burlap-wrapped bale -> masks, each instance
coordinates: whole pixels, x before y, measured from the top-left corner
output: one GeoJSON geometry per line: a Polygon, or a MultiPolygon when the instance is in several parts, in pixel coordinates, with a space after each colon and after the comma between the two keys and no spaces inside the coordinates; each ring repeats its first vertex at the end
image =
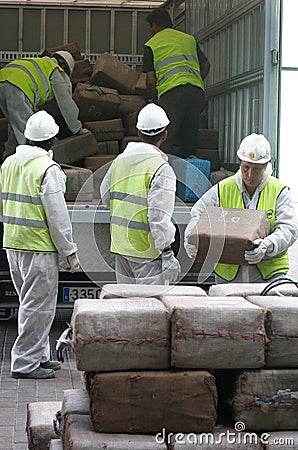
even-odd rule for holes
{"type": "Polygon", "coordinates": [[[235,421],[240,421],[244,423],[247,430],[298,430],[298,369],[263,369],[259,370],[244,371],[236,379],[235,388],[235,392],[231,402],[235,421]]]}
{"type": "Polygon", "coordinates": [[[157,371],[100,373],[96,374],[91,385],[90,394],[90,414],[95,432],[109,432],[150,433],[154,434],[164,429],[168,432],[207,432],[212,430],[215,424],[216,418],[217,392],[214,378],[208,371],[169,371],[157,371]]]}
{"type": "Polygon", "coordinates": [[[83,134],[69,137],[59,141],[53,146],[54,156],[55,161],[62,164],[71,164],[76,162],[88,156],[95,154],[97,151],[97,142],[92,132],[90,132],[83,134]]]}
{"type": "Polygon", "coordinates": [[[78,82],[73,93],[73,99],[80,110],[79,117],[82,122],[88,122],[112,119],[117,115],[120,103],[120,98],[117,90],[106,87],[94,86],[87,82],[83,83],[78,82]]]}
{"type": "Polygon", "coordinates": [[[27,416],[26,429],[28,442],[28,446],[29,450],[47,450],[49,445],[50,440],[57,438],[53,426],[53,419],[55,415],[61,408],[61,402],[57,401],[50,401],[46,402],[33,402],[27,404],[27,416]]]}
{"type": "Polygon", "coordinates": [[[265,357],[266,367],[283,367],[287,368],[294,367],[298,367],[298,303],[296,298],[292,297],[262,296],[248,296],[247,300],[261,307],[265,312],[265,326],[267,338],[265,357]]]}
{"type": "Polygon", "coordinates": [[[79,82],[85,83],[83,82],[89,81],[93,71],[91,63],[87,60],[78,60],[80,61],[75,61],[73,73],[72,71],[71,76],[71,81],[74,88],[79,82]]]}
{"type": "Polygon", "coordinates": [[[59,439],[52,439],[50,442],[49,450],[63,450],[63,444],[61,440],[59,439]]]}
{"type": "Polygon", "coordinates": [[[196,434],[192,433],[183,435],[179,434],[171,436],[171,441],[169,445],[169,450],[219,450],[217,449],[226,450],[230,449],[237,450],[262,450],[263,447],[260,441],[260,437],[255,433],[238,432],[237,429],[225,428],[219,425],[215,427],[214,431],[210,433],[204,433],[196,434]]]}
{"type": "Polygon", "coordinates": [[[65,433],[62,438],[64,450],[98,450],[102,449],[109,450],[138,450],[142,449],[151,450],[167,450],[166,444],[162,445],[157,443],[154,436],[121,434],[114,434],[96,433],[94,430],[89,416],[85,415],[69,415],[66,422],[65,433]]]}
{"type": "Polygon", "coordinates": [[[120,94],[134,94],[136,85],[139,77],[139,73],[134,69],[123,63],[115,57],[109,53],[105,51],[96,61],[93,69],[93,73],[90,80],[93,85],[101,86],[105,86],[111,88],[117,89],[120,94]]]}
{"type": "MultiPolygon", "coordinates": [[[[219,284],[210,286],[209,291],[209,296],[240,296],[246,298],[249,296],[259,296],[267,287],[269,283],[226,283],[224,284],[219,284]]],[[[268,290],[267,295],[272,296],[298,296],[298,290],[296,286],[290,283],[284,283],[286,284],[281,284],[268,290]]]]}
{"type": "Polygon", "coordinates": [[[250,303],[241,297],[228,298],[210,297],[166,297],[163,302],[171,316],[171,365],[180,368],[201,368],[224,369],[255,368],[263,367],[265,363],[265,344],[264,311],[259,307],[250,303]]]}
{"type": "Polygon", "coordinates": [[[90,401],[89,396],[87,390],[83,389],[68,389],[64,390],[62,404],[60,414],[60,420],[56,420],[57,424],[62,436],[65,432],[65,426],[68,415],[88,415],[89,417],[90,411],[90,401]]]}
{"type": "Polygon", "coordinates": [[[184,286],[176,285],[172,286],[160,285],[141,285],[143,286],[132,284],[104,284],[100,294],[100,298],[117,298],[121,297],[125,298],[134,297],[154,297],[160,299],[165,296],[207,296],[206,292],[201,288],[197,286],[184,286]]]}
{"type": "Polygon", "coordinates": [[[169,322],[167,318],[166,309],[160,301],[154,298],[145,298],[123,299],[79,300],[75,302],[72,318],[73,334],[73,346],[78,370],[87,371],[103,371],[145,369],[164,369],[169,367],[170,352],[169,347],[169,322]]]}
{"type": "Polygon", "coordinates": [[[90,130],[94,134],[96,139],[98,142],[114,140],[121,140],[124,135],[124,130],[123,126],[122,119],[118,118],[118,119],[105,120],[90,122],[85,122],[83,126],[90,130]]]}
{"type": "Polygon", "coordinates": [[[266,211],[236,208],[215,207],[206,207],[201,216],[197,224],[192,231],[189,237],[190,244],[198,245],[199,249],[196,258],[198,262],[222,263],[244,265],[249,265],[244,257],[244,251],[253,249],[255,239],[266,237],[270,231],[270,223],[266,211]]]}
{"type": "Polygon", "coordinates": [[[93,193],[94,189],[93,178],[93,172],[90,170],[85,168],[81,168],[68,168],[64,169],[67,178],[66,181],[66,185],[65,200],[73,202],[74,201],[88,202],[93,200],[93,193]]]}
{"type": "Polygon", "coordinates": [[[146,103],[143,97],[135,95],[120,95],[119,115],[123,118],[129,114],[134,113],[138,113],[146,104],[146,103]]]}

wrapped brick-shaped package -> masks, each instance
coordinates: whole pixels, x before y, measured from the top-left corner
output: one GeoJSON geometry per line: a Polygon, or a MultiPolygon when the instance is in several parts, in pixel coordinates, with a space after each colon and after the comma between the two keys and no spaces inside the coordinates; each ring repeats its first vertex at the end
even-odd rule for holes
{"type": "Polygon", "coordinates": [[[85,134],[74,136],[69,137],[59,141],[53,146],[54,156],[54,160],[59,163],[71,164],[80,160],[87,156],[94,155],[97,151],[97,142],[94,135],[90,132],[85,134]]]}
{"type": "Polygon", "coordinates": [[[266,367],[283,367],[287,368],[292,367],[298,367],[298,303],[296,298],[292,297],[262,296],[249,296],[247,300],[263,308],[265,312],[265,326],[267,338],[265,357],[266,367]]]}
{"type": "Polygon", "coordinates": [[[64,170],[67,178],[66,183],[65,201],[92,201],[94,188],[93,183],[93,172],[85,168],[68,168],[64,170]]]}
{"type": "Polygon", "coordinates": [[[265,290],[267,291],[267,295],[272,296],[298,296],[298,289],[294,284],[286,282],[287,283],[282,283],[275,287],[267,289],[268,284],[264,283],[231,283],[219,284],[210,286],[209,291],[209,296],[240,296],[246,298],[249,296],[259,296],[265,290]]]}
{"type": "Polygon", "coordinates": [[[171,315],[171,365],[180,368],[201,368],[224,369],[255,368],[263,367],[265,363],[265,343],[264,310],[240,297],[221,298],[217,297],[166,297],[163,302],[171,315]]]}
{"type": "Polygon", "coordinates": [[[172,286],[160,285],[143,285],[141,289],[139,285],[131,284],[107,284],[103,285],[100,295],[100,298],[117,298],[122,297],[126,298],[133,297],[154,297],[160,299],[166,296],[207,296],[206,292],[198,286],[184,286],[176,285],[172,286]]]}
{"type": "Polygon", "coordinates": [[[89,81],[93,71],[92,66],[89,60],[84,59],[84,60],[75,61],[73,73],[72,71],[71,76],[71,80],[74,88],[79,82],[83,83],[87,81],[89,81]]]}
{"type": "Polygon", "coordinates": [[[64,45],[48,48],[43,51],[40,56],[43,57],[43,56],[47,56],[51,57],[54,53],[60,50],[64,50],[69,52],[73,55],[74,61],[82,60],[83,58],[77,43],[76,42],[72,42],[64,45]]]}
{"type": "Polygon", "coordinates": [[[94,86],[87,82],[83,83],[78,82],[73,93],[73,98],[79,109],[80,110],[79,117],[82,122],[96,121],[103,120],[113,119],[118,112],[120,102],[120,98],[117,90],[104,87],[94,86]]]}
{"type": "Polygon", "coordinates": [[[235,383],[235,392],[231,402],[235,422],[240,421],[244,423],[247,430],[298,430],[298,369],[284,369],[268,369],[245,371],[238,376],[235,383]]]}
{"type": "Polygon", "coordinates": [[[66,422],[65,432],[62,437],[64,450],[99,450],[103,449],[108,450],[166,450],[166,445],[157,443],[154,436],[139,435],[98,433],[94,431],[89,415],[69,415],[66,422]]]}
{"type": "Polygon", "coordinates": [[[200,217],[189,238],[190,244],[196,244],[199,240],[199,250],[196,259],[198,262],[222,263],[244,265],[249,265],[244,258],[244,251],[253,249],[253,241],[257,239],[266,237],[270,231],[270,223],[266,211],[236,208],[207,207],[200,217]]]}
{"type": "Polygon", "coordinates": [[[119,299],[87,300],[76,300],[72,317],[74,349],[78,371],[103,371],[145,369],[164,369],[169,367],[169,322],[167,318],[166,309],[160,301],[154,298],[137,298],[128,299],[123,298],[119,299]]]}
{"type": "Polygon", "coordinates": [[[91,384],[90,394],[90,414],[95,432],[112,432],[149,433],[156,434],[164,429],[168,432],[207,432],[212,430],[215,424],[216,418],[217,392],[214,378],[208,371],[158,371],[99,373],[95,375],[91,384]]]}
{"type": "Polygon", "coordinates": [[[146,104],[144,98],[140,96],[134,95],[120,95],[119,115],[123,118],[129,114],[134,113],[139,113],[139,112],[146,104]]]}
{"type": "Polygon", "coordinates": [[[124,135],[124,130],[122,121],[119,117],[118,119],[104,120],[101,121],[87,122],[84,123],[84,127],[92,131],[95,137],[98,142],[104,141],[117,140],[121,140],[124,135]]]}
{"type": "Polygon", "coordinates": [[[105,51],[96,61],[93,69],[93,73],[90,81],[93,85],[110,87],[111,88],[117,89],[120,94],[134,94],[136,85],[139,77],[139,73],[134,69],[123,63],[115,57],[109,53],[105,51]]]}
{"type": "Polygon", "coordinates": [[[55,401],[49,401],[47,402],[33,402],[27,404],[27,420],[26,429],[28,441],[28,446],[29,450],[47,450],[50,440],[57,438],[57,436],[54,431],[53,424],[53,419],[55,415],[61,408],[61,402],[55,401]]]}
{"type": "Polygon", "coordinates": [[[59,439],[52,439],[50,442],[49,450],[63,450],[63,444],[61,440],[59,439]]]}

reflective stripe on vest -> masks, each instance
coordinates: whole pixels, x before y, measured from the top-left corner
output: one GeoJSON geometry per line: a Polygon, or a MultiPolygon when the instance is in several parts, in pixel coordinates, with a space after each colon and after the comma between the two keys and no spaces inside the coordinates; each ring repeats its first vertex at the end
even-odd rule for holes
{"type": "Polygon", "coordinates": [[[61,71],[64,71],[59,65],[52,60],[47,58],[33,58],[29,59],[24,59],[11,62],[0,71],[0,82],[6,81],[16,86],[23,91],[30,101],[34,109],[44,104],[48,100],[53,99],[54,95],[49,78],[54,69],[57,68],[61,71]]]}
{"type": "Polygon", "coordinates": [[[159,97],[166,92],[180,85],[187,84],[195,85],[204,90],[204,85],[200,71],[200,66],[197,54],[197,44],[194,37],[188,34],[170,28],[166,28],[157,33],[144,44],[150,47],[153,53],[153,61],[155,73],[157,81],[156,86],[157,92],[159,97]]]}
{"type": "Polygon", "coordinates": [[[57,252],[56,248],[51,238],[47,223],[46,216],[40,197],[40,189],[46,170],[56,163],[51,160],[47,155],[32,159],[22,166],[17,165],[15,154],[5,160],[2,166],[2,191],[4,232],[3,239],[3,248],[8,249],[24,251],[43,252],[57,252]]]}
{"type": "Polygon", "coordinates": [[[111,252],[127,256],[152,259],[159,257],[161,252],[155,248],[154,241],[150,231],[148,219],[148,209],[147,198],[152,178],[159,167],[165,163],[161,155],[157,154],[158,155],[134,164],[127,164],[123,155],[118,156],[113,164],[112,171],[110,193],[111,236],[111,252]]]}
{"type": "MultiPolygon", "coordinates": [[[[275,228],[275,219],[276,201],[280,193],[285,187],[280,181],[273,177],[270,177],[268,182],[263,189],[260,194],[257,206],[257,210],[266,210],[270,221],[270,231],[272,232],[275,228]]],[[[222,208],[244,208],[243,199],[234,175],[219,182],[219,203],[222,208]]],[[[256,265],[264,280],[266,280],[279,273],[289,271],[289,261],[288,252],[287,252],[281,256],[275,257],[267,260],[263,260],[256,265]]],[[[215,267],[215,273],[226,281],[233,281],[237,275],[239,269],[238,265],[218,263],[215,267]]]]}

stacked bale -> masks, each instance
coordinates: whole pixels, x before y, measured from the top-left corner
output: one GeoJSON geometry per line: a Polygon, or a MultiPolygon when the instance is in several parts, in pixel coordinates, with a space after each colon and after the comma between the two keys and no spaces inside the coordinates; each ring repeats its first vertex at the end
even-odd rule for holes
{"type": "MultiPolygon", "coordinates": [[[[298,295],[298,290],[294,283],[285,281],[279,285],[277,281],[271,288],[264,283],[248,284],[228,284],[212,286],[209,290],[210,295],[222,297],[224,294],[228,300],[235,295],[240,295],[252,304],[261,307],[264,312],[264,325],[266,334],[265,349],[265,367],[257,370],[243,370],[237,374],[233,383],[232,393],[227,401],[231,404],[234,420],[243,422],[248,430],[259,431],[269,431],[270,437],[265,443],[265,448],[269,448],[281,435],[280,447],[285,448],[287,442],[295,449],[298,444],[298,327],[298,308],[296,299],[298,295]]],[[[225,382],[230,375],[227,372],[225,382]]]]}

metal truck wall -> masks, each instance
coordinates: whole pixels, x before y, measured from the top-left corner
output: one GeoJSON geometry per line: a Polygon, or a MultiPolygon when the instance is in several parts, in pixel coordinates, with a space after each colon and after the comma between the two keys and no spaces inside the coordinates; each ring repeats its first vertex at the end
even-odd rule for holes
{"type": "Polygon", "coordinates": [[[21,6],[13,5],[9,7],[0,5],[0,62],[3,63],[15,59],[23,57],[37,56],[42,50],[71,42],[78,42],[82,55],[92,63],[104,52],[109,52],[115,55],[122,61],[141,70],[144,42],[151,36],[144,17],[149,13],[149,9],[110,8],[86,7],[53,7],[21,6]]]}
{"type": "Polygon", "coordinates": [[[251,132],[262,133],[263,129],[263,78],[265,34],[264,29],[264,0],[229,0],[225,1],[211,0],[189,0],[179,1],[170,2],[169,7],[177,27],[190,33],[196,35],[204,52],[210,61],[211,69],[205,81],[206,90],[208,97],[208,128],[213,128],[219,130],[219,147],[221,160],[225,162],[236,162],[235,152],[242,138],[251,132]],[[184,20],[182,10],[184,10],[184,20]]]}

